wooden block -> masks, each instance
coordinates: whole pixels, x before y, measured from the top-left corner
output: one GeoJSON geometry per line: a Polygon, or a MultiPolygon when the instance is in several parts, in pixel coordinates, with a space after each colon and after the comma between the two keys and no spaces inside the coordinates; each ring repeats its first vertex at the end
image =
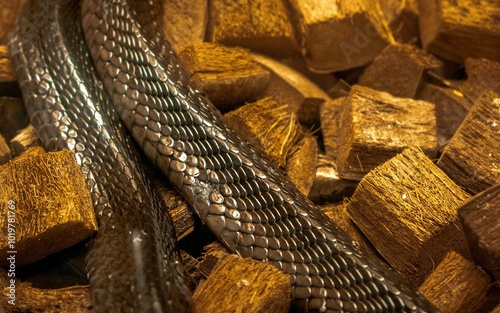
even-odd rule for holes
{"type": "Polygon", "coordinates": [[[29,121],[26,110],[23,103],[22,99],[18,98],[4,97],[0,97],[0,134],[5,138],[6,142],[10,142],[14,138],[16,134],[29,125],[29,121]]]}
{"type": "Polygon", "coordinates": [[[320,2],[313,0],[291,0],[289,2],[292,16],[300,38],[302,51],[307,60],[310,69],[319,72],[331,72],[344,70],[364,65],[372,61],[384,47],[394,41],[378,1],[363,0],[347,1],[334,1],[320,2]]]}
{"type": "Polygon", "coordinates": [[[407,280],[416,286],[420,285],[423,280],[432,270],[435,264],[441,260],[448,251],[454,250],[467,255],[467,249],[456,211],[457,207],[469,199],[469,195],[452,181],[418,148],[409,148],[373,170],[362,179],[348,205],[348,211],[354,221],[384,258],[407,280]]]}
{"type": "MultiPolygon", "coordinates": [[[[9,55],[7,47],[4,45],[0,45],[0,97],[9,96],[20,97],[21,95],[17,81],[17,77],[14,66],[11,61],[9,55]]],[[[1,5],[0,8],[1,11],[1,5]]]]}
{"type": "Polygon", "coordinates": [[[89,237],[97,231],[97,227],[90,193],[87,188],[83,176],[72,152],[65,150],[53,153],[47,153],[41,148],[35,148],[28,151],[21,156],[0,167],[0,181],[3,185],[0,189],[0,203],[2,203],[2,225],[9,225],[9,231],[0,232],[0,264],[6,267],[13,263],[6,258],[13,257],[16,267],[20,267],[38,260],[69,247],[89,237]]]}
{"type": "Polygon", "coordinates": [[[301,193],[307,196],[314,182],[315,178],[318,154],[318,147],[316,138],[311,135],[307,135],[293,147],[287,160],[285,170],[292,183],[296,186],[301,193]]]}
{"type": "Polygon", "coordinates": [[[440,168],[458,184],[462,186],[470,193],[476,194],[489,187],[500,183],[500,96],[492,92],[487,92],[479,99],[475,103],[443,152],[437,164],[440,168]]]}
{"type": "Polygon", "coordinates": [[[270,78],[270,73],[255,62],[249,52],[245,50],[236,48],[228,48],[220,45],[207,43],[202,43],[189,46],[179,54],[179,59],[197,87],[204,91],[214,104],[222,111],[227,111],[235,108],[234,104],[240,104],[246,101],[254,101],[266,88],[270,78]]]}
{"type": "Polygon", "coordinates": [[[461,63],[467,58],[485,58],[500,61],[500,24],[497,17],[500,16],[500,7],[497,0],[420,0],[419,5],[419,14],[420,38],[425,49],[437,55],[454,62],[461,63]]]}
{"type": "Polygon", "coordinates": [[[193,0],[189,1],[177,0],[163,0],[163,14],[164,32],[165,36],[176,52],[178,53],[189,45],[203,42],[206,30],[208,18],[208,7],[207,0],[193,0]]]}
{"type": "Polygon", "coordinates": [[[417,0],[381,0],[380,4],[392,33],[396,41],[404,43],[419,43],[418,13],[418,7],[417,0]]]}
{"type": "Polygon", "coordinates": [[[288,18],[284,3],[279,0],[256,0],[252,1],[240,0],[214,0],[209,2],[210,16],[207,37],[209,41],[220,43],[229,46],[239,46],[270,55],[281,57],[299,54],[298,46],[294,36],[292,26],[288,18]]]}
{"type": "Polygon", "coordinates": [[[203,247],[204,252],[202,259],[198,265],[198,269],[205,278],[209,277],[219,260],[225,256],[230,254],[229,250],[222,245],[219,241],[215,241],[203,247]]]}
{"type": "Polygon", "coordinates": [[[0,165],[7,163],[8,161],[12,159],[12,155],[10,149],[10,148],[6,142],[5,142],[4,138],[0,135],[0,165]]]}
{"type": "Polygon", "coordinates": [[[340,121],[337,163],[340,177],[347,179],[359,180],[372,169],[381,164],[406,148],[412,146],[419,146],[429,157],[434,158],[437,153],[437,141],[435,107],[432,103],[410,99],[397,98],[385,93],[359,86],[353,86],[349,95],[345,101],[342,116],[340,121]]]}
{"type": "Polygon", "coordinates": [[[491,187],[480,193],[463,205],[458,210],[460,220],[463,226],[470,253],[474,260],[478,264],[491,274],[500,283],[500,183],[498,185],[491,187]]]}
{"type": "Polygon", "coordinates": [[[253,54],[254,59],[270,71],[271,71],[271,76],[269,84],[265,91],[263,92],[262,97],[271,97],[281,104],[287,104],[291,111],[298,114],[299,119],[301,123],[308,126],[319,125],[319,109],[322,104],[330,99],[326,92],[304,75],[288,66],[273,59],[262,55],[253,54]]]}
{"type": "Polygon", "coordinates": [[[467,79],[459,86],[459,90],[466,95],[466,97],[474,102],[478,100],[483,93],[489,90],[494,92],[500,95],[500,63],[485,59],[475,59],[467,58],[464,64],[467,75],[467,79]]]}
{"type": "Polygon", "coordinates": [[[0,45],[6,45],[8,42],[10,33],[16,21],[16,19],[23,5],[23,1],[0,0],[0,45]]]}
{"type": "Polygon", "coordinates": [[[290,306],[291,286],[290,276],[285,274],[269,264],[249,259],[243,259],[234,255],[227,255],[221,259],[208,279],[201,285],[197,289],[193,297],[193,303],[194,311],[199,313],[210,312],[218,312],[222,307],[227,312],[277,312],[287,312],[290,306]]]}
{"type": "Polygon", "coordinates": [[[414,98],[421,84],[424,73],[426,70],[434,71],[440,74],[444,72],[442,62],[436,58],[422,50],[410,45],[398,44],[394,44],[386,47],[365,70],[357,83],[362,86],[389,93],[394,96],[405,98],[414,98]]]}
{"type": "Polygon", "coordinates": [[[11,141],[11,146],[12,152],[14,156],[18,156],[30,148],[35,147],[43,145],[42,144],[34,127],[30,124],[18,133],[11,141]]]}
{"type": "Polygon", "coordinates": [[[473,103],[459,91],[455,89],[442,87],[428,83],[424,83],[418,94],[418,99],[427,101],[435,104],[438,142],[439,146],[441,147],[448,143],[466,116],[473,103]]]}
{"type": "Polygon", "coordinates": [[[264,153],[277,165],[284,168],[288,156],[298,140],[302,138],[303,134],[301,127],[295,114],[291,114],[284,105],[278,105],[272,98],[265,98],[256,102],[250,103],[233,111],[229,112],[224,115],[224,119],[229,126],[238,133],[240,137],[258,147],[262,147],[264,153]]]}
{"type": "Polygon", "coordinates": [[[481,305],[486,295],[490,285],[489,277],[477,266],[473,263],[454,251],[450,251],[442,261],[425,281],[419,290],[435,307],[443,313],[475,312],[475,309],[481,305]]]}
{"type": "MultiPolygon", "coordinates": [[[[194,215],[187,204],[184,199],[171,185],[164,183],[160,184],[155,181],[153,185],[155,190],[159,193],[172,219],[174,226],[176,234],[177,240],[180,241],[188,235],[193,232],[195,223],[194,215]]],[[[164,180],[161,182],[165,182],[164,180]]]]}
{"type": "Polygon", "coordinates": [[[342,110],[344,106],[344,102],[347,97],[343,97],[325,102],[321,107],[320,111],[321,129],[325,150],[325,154],[331,158],[335,161],[339,152],[338,149],[338,139],[340,128],[340,119],[342,110]]]}
{"type": "Polygon", "coordinates": [[[189,288],[193,293],[200,282],[203,277],[201,273],[198,268],[200,261],[192,256],[184,250],[180,250],[180,256],[183,268],[184,268],[187,274],[185,276],[188,282],[189,288]]]}
{"type": "Polygon", "coordinates": [[[316,204],[331,203],[342,201],[344,197],[352,195],[357,184],[357,181],[347,180],[340,178],[337,170],[337,166],[334,160],[326,155],[320,154],[318,155],[317,166],[315,172],[315,176],[313,184],[307,197],[316,204]]]}

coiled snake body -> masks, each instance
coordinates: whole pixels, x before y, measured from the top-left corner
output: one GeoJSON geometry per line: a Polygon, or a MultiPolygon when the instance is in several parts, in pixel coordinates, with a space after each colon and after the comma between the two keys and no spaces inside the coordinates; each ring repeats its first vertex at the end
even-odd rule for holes
{"type": "Polygon", "coordinates": [[[169,45],[158,32],[162,6],[157,1],[85,0],[80,3],[68,0],[28,1],[10,44],[11,54],[16,65],[23,96],[33,124],[47,150],[73,149],[92,194],[100,229],[87,259],[94,309],[100,312],[186,312],[190,310],[190,297],[178,259],[172,225],[169,219],[163,215],[138,162],[134,147],[122,125],[126,128],[145,153],[163,172],[194,208],[202,220],[230,250],[240,255],[268,262],[292,276],[294,303],[306,311],[335,312],[437,312],[422,296],[406,287],[385,265],[362,254],[349,238],[292,185],[289,180],[223,124],[220,115],[207,98],[197,91],[179,65],[169,45]]]}

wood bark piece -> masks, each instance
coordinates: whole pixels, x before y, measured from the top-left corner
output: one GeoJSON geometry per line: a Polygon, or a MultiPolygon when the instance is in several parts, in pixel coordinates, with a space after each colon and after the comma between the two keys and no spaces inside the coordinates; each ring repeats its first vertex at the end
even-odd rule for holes
{"type": "Polygon", "coordinates": [[[427,101],[435,104],[436,110],[436,117],[437,129],[438,143],[440,147],[447,144],[465,118],[469,110],[473,103],[460,92],[454,89],[442,87],[428,83],[424,83],[418,94],[418,99],[427,101]]]}
{"type": "Polygon", "coordinates": [[[387,45],[394,41],[378,1],[363,0],[347,1],[326,1],[320,2],[313,0],[289,0],[290,10],[300,38],[302,51],[307,60],[310,69],[319,72],[331,72],[344,70],[368,64],[387,45]]]}
{"type": "Polygon", "coordinates": [[[5,45],[8,43],[9,35],[15,23],[17,17],[23,5],[23,1],[0,0],[0,45],[5,45]]]}
{"type": "Polygon", "coordinates": [[[318,147],[316,138],[311,135],[306,135],[303,139],[298,142],[292,150],[287,160],[285,170],[292,183],[296,186],[301,193],[307,196],[310,191],[314,181],[316,172],[318,153],[318,147]]]}
{"type": "Polygon", "coordinates": [[[456,208],[469,199],[469,195],[452,181],[417,148],[409,148],[373,170],[362,179],[348,205],[348,210],[353,220],[385,259],[408,281],[418,286],[432,270],[436,263],[443,259],[451,249],[467,255],[467,247],[458,220],[456,208]]]}
{"type": "MultiPolygon", "coordinates": [[[[0,97],[6,96],[10,96],[21,97],[20,92],[17,81],[17,77],[15,69],[10,59],[7,47],[4,45],[0,45],[0,97]]],[[[0,8],[1,11],[1,5],[0,8]]]]}
{"type": "Polygon", "coordinates": [[[239,134],[242,139],[251,143],[255,146],[262,147],[263,151],[277,165],[284,168],[286,165],[286,161],[292,149],[303,134],[302,130],[296,115],[289,112],[286,106],[278,105],[272,98],[265,98],[256,102],[250,103],[233,111],[226,113],[224,116],[226,123],[239,134]]]}
{"type": "Polygon", "coordinates": [[[29,125],[29,121],[23,101],[19,98],[5,97],[0,97],[0,133],[8,143],[12,140],[18,132],[29,125]]]}
{"type": "Polygon", "coordinates": [[[486,59],[475,59],[467,58],[464,64],[467,75],[467,79],[459,86],[459,90],[467,96],[467,98],[473,101],[477,101],[483,93],[489,90],[494,92],[500,95],[500,62],[496,62],[486,59]]]}
{"type": "Polygon", "coordinates": [[[254,101],[266,88],[270,78],[270,73],[255,62],[250,54],[247,50],[236,48],[228,48],[220,45],[208,43],[201,43],[189,46],[179,54],[179,59],[197,87],[204,91],[207,95],[221,111],[227,111],[235,108],[234,104],[240,104],[246,101],[254,101]]]}
{"type": "Polygon", "coordinates": [[[425,281],[419,290],[423,295],[443,313],[450,313],[473,312],[480,306],[485,298],[490,285],[489,277],[476,265],[459,254],[454,251],[450,251],[442,261],[425,281]]]}
{"type": "Polygon", "coordinates": [[[10,149],[10,148],[2,136],[0,134],[0,165],[7,163],[8,161],[12,159],[12,155],[10,149]]]}
{"type": "Polygon", "coordinates": [[[182,196],[170,186],[166,184],[161,184],[155,183],[154,187],[160,195],[172,219],[178,241],[181,240],[194,231],[194,227],[195,221],[193,213],[190,209],[188,205],[184,200],[182,196]]]}
{"type": "Polygon", "coordinates": [[[459,217],[464,229],[471,255],[477,264],[478,264],[491,274],[500,283],[500,184],[497,185],[489,188],[477,195],[458,209],[459,217]]]}
{"type": "Polygon", "coordinates": [[[418,13],[418,7],[417,0],[381,0],[380,2],[381,8],[386,18],[392,33],[396,41],[404,43],[419,43],[418,13]]]}
{"type": "Polygon", "coordinates": [[[365,70],[359,79],[358,84],[367,87],[380,91],[387,92],[394,96],[405,98],[414,98],[421,84],[424,72],[428,70],[441,74],[444,72],[443,63],[436,58],[422,50],[410,45],[398,44],[394,44],[386,47],[365,70]]]}
{"type": "Polygon", "coordinates": [[[201,274],[206,278],[208,278],[214,269],[217,264],[219,260],[225,256],[230,254],[229,250],[222,245],[219,241],[214,241],[203,248],[204,252],[202,259],[198,265],[198,269],[201,274]]]}
{"type": "Polygon", "coordinates": [[[220,43],[229,46],[241,46],[252,50],[279,57],[294,55],[299,55],[298,45],[294,36],[292,26],[288,18],[286,9],[282,0],[256,0],[252,1],[242,0],[214,0],[210,2],[210,16],[207,37],[209,41],[220,43]]]}
{"type": "Polygon", "coordinates": [[[436,164],[458,184],[462,186],[472,194],[476,194],[489,187],[500,183],[500,96],[492,92],[486,92],[481,98],[476,101],[459,128],[444,150],[442,156],[436,164]]]}
{"type": "Polygon", "coordinates": [[[340,120],[342,111],[346,97],[341,97],[324,103],[321,107],[320,112],[321,128],[325,150],[325,154],[330,157],[335,161],[337,157],[338,153],[338,139],[340,128],[340,120]]]}
{"type": "Polygon", "coordinates": [[[189,1],[179,0],[163,0],[163,11],[164,33],[167,39],[177,53],[181,51],[186,47],[191,44],[203,42],[206,30],[208,18],[208,5],[207,0],[193,0],[189,1]]]}
{"type": "Polygon", "coordinates": [[[18,156],[30,148],[35,147],[43,145],[42,144],[34,127],[30,124],[18,133],[11,141],[11,146],[12,152],[14,156],[18,156]]]}
{"type": "Polygon", "coordinates": [[[500,15],[500,7],[497,0],[420,0],[419,5],[419,12],[420,38],[425,49],[437,55],[454,62],[461,63],[467,58],[485,58],[500,61],[500,23],[497,22],[500,15]]]}
{"type": "Polygon", "coordinates": [[[319,154],[318,157],[314,181],[308,196],[310,200],[317,204],[329,203],[333,203],[344,200],[342,198],[352,195],[358,182],[357,181],[347,180],[340,178],[337,170],[337,166],[334,160],[327,155],[319,154]]]}
{"type": "Polygon", "coordinates": [[[0,232],[0,265],[9,266],[10,262],[7,257],[14,256],[16,266],[19,267],[41,259],[53,253],[60,251],[77,243],[92,235],[97,231],[97,227],[91,197],[73,153],[68,150],[52,153],[47,153],[41,148],[35,148],[28,151],[21,156],[0,167],[0,181],[3,185],[0,189],[0,203],[2,203],[2,225],[12,225],[10,232],[0,232]]]}
{"type": "Polygon", "coordinates": [[[342,116],[340,121],[337,163],[340,176],[346,179],[360,180],[363,176],[371,170],[410,146],[419,146],[429,157],[434,158],[437,153],[437,139],[435,111],[435,105],[428,102],[394,97],[386,93],[359,86],[353,86],[349,95],[345,101],[342,116]]]}
{"type": "Polygon", "coordinates": [[[221,259],[208,279],[201,285],[197,289],[193,297],[193,301],[194,311],[201,313],[208,312],[219,312],[221,307],[227,312],[259,312],[263,313],[268,312],[287,312],[290,306],[291,284],[290,277],[269,264],[249,259],[243,259],[235,255],[227,255],[221,259]]]}

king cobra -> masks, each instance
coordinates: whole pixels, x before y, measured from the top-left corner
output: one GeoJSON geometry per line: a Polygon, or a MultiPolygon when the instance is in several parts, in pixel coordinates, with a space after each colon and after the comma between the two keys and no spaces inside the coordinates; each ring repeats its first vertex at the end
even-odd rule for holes
{"type": "Polygon", "coordinates": [[[199,92],[179,65],[176,56],[159,30],[162,11],[160,0],[139,1],[123,0],[44,1],[28,0],[9,44],[30,119],[46,149],[50,151],[65,149],[73,150],[91,193],[99,226],[98,232],[86,259],[94,311],[99,312],[191,312],[191,300],[179,259],[172,222],[163,212],[143,170],[130,135],[148,158],[159,168],[193,208],[202,220],[227,248],[241,256],[268,262],[289,275],[293,286],[293,304],[307,312],[438,312],[421,295],[405,285],[395,273],[384,264],[363,254],[341,230],[296,189],[283,172],[275,167],[233,131],[225,126],[220,114],[203,93],[199,92]]]}

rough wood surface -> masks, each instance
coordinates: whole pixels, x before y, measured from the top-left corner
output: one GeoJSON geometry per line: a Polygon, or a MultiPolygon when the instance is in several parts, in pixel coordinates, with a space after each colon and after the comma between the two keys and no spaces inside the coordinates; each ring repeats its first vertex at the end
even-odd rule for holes
{"type": "Polygon", "coordinates": [[[430,275],[419,289],[420,292],[443,313],[455,313],[476,312],[475,309],[479,307],[485,298],[490,285],[489,277],[476,265],[459,254],[454,251],[450,251],[443,260],[430,275]]]}
{"type": "Polygon", "coordinates": [[[23,101],[19,98],[5,97],[0,97],[0,133],[8,143],[12,140],[19,131],[28,126],[29,121],[23,101]]]}
{"type": "Polygon", "coordinates": [[[34,147],[41,146],[41,142],[35,129],[30,123],[29,125],[20,131],[11,141],[11,146],[12,152],[14,156],[18,156],[30,148],[34,147]]]}
{"type": "Polygon", "coordinates": [[[212,272],[217,264],[219,260],[225,256],[230,254],[229,250],[222,245],[219,241],[215,241],[202,248],[205,252],[202,257],[200,262],[198,265],[198,269],[202,276],[206,278],[209,277],[212,272]]]}
{"type": "Polygon", "coordinates": [[[2,225],[15,224],[10,233],[0,231],[0,264],[7,267],[7,255],[15,255],[15,265],[20,267],[67,248],[87,238],[95,233],[97,228],[91,197],[73,153],[68,150],[52,153],[47,153],[41,148],[33,148],[19,157],[0,167],[0,196],[2,225]],[[8,251],[17,251],[17,253],[8,253],[8,251]]]}
{"type": "Polygon", "coordinates": [[[469,195],[452,181],[417,148],[409,148],[375,169],[365,176],[358,186],[348,205],[348,210],[353,220],[385,259],[405,278],[417,287],[431,271],[436,263],[443,259],[447,251],[454,250],[466,254],[468,249],[458,221],[456,208],[469,199],[469,195]]]}
{"type": "Polygon", "coordinates": [[[500,7],[497,0],[420,0],[419,5],[419,12],[420,38],[425,49],[437,55],[454,62],[461,63],[467,58],[487,58],[493,60],[500,61],[500,25],[499,21],[500,7]]]}
{"type": "Polygon", "coordinates": [[[358,84],[367,87],[380,91],[387,92],[396,97],[409,98],[414,98],[421,85],[422,79],[425,71],[429,70],[442,75],[444,71],[442,62],[433,56],[411,45],[398,44],[394,44],[386,47],[365,70],[359,79],[358,84]]]}
{"type": "Polygon", "coordinates": [[[343,97],[325,102],[320,109],[321,133],[322,131],[324,145],[325,149],[325,154],[332,158],[335,162],[338,154],[338,144],[339,140],[338,138],[340,130],[340,120],[342,111],[346,97],[343,97]]]}
{"type": "Polygon", "coordinates": [[[459,86],[459,90],[466,95],[466,97],[472,101],[477,101],[484,92],[488,91],[492,91],[500,95],[500,62],[496,62],[486,59],[473,59],[469,58],[465,60],[464,64],[467,75],[467,79],[459,86]]]}
{"type": "Polygon", "coordinates": [[[471,255],[476,262],[487,271],[500,283],[500,183],[498,185],[491,187],[480,193],[464,204],[458,209],[459,217],[464,229],[471,255]]]}
{"type": "Polygon", "coordinates": [[[462,186],[468,191],[473,194],[479,193],[489,187],[500,183],[500,96],[492,92],[486,92],[481,98],[477,100],[445,149],[437,164],[440,168],[458,184],[462,186]]]}
{"type": "Polygon", "coordinates": [[[180,0],[163,0],[163,11],[164,33],[165,36],[176,52],[180,52],[186,47],[191,44],[202,42],[205,36],[206,29],[208,18],[208,5],[207,0],[192,0],[188,1],[180,0]]]}
{"type": "Polygon", "coordinates": [[[298,47],[283,1],[279,0],[255,0],[251,1],[243,0],[214,0],[210,2],[210,13],[209,26],[207,32],[207,40],[219,43],[229,46],[241,46],[249,49],[278,57],[290,56],[299,53],[298,47]]]}
{"type": "Polygon", "coordinates": [[[378,1],[365,0],[343,1],[337,0],[333,1],[297,0],[290,0],[289,5],[294,23],[300,38],[301,48],[311,70],[319,72],[331,72],[344,70],[368,64],[388,44],[394,41],[378,1]]]}
{"type": "Polygon", "coordinates": [[[10,148],[1,134],[0,135],[0,165],[1,165],[7,162],[12,159],[12,154],[10,148]]]}
{"type": "Polygon", "coordinates": [[[302,194],[308,195],[315,179],[317,165],[318,149],[316,138],[311,135],[307,135],[294,146],[291,151],[286,163],[285,170],[288,176],[302,194]]]}
{"type": "Polygon", "coordinates": [[[223,307],[225,312],[244,312],[246,313],[257,312],[265,313],[270,312],[287,312],[290,306],[291,284],[290,277],[269,264],[249,259],[243,259],[235,255],[227,255],[221,259],[208,279],[198,287],[193,297],[193,301],[194,311],[199,313],[210,312],[220,312],[223,307]]]}
{"type": "Polygon", "coordinates": [[[18,15],[23,5],[23,1],[19,0],[0,0],[0,45],[5,45],[8,43],[9,35],[15,23],[17,15],[18,15]]]}
{"type": "Polygon", "coordinates": [[[181,240],[194,231],[195,219],[193,213],[187,204],[182,196],[169,185],[165,184],[161,184],[155,183],[154,187],[160,195],[166,207],[174,225],[175,230],[178,241],[181,240]]]}
{"type": "Polygon", "coordinates": [[[263,92],[269,82],[270,77],[270,73],[254,61],[250,53],[246,50],[238,48],[228,48],[220,45],[208,43],[201,43],[199,44],[191,45],[179,53],[179,59],[197,87],[204,91],[213,103],[222,111],[226,111],[235,108],[234,104],[240,104],[246,101],[253,101],[263,92]]]}
{"type": "Polygon", "coordinates": [[[395,39],[399,42],[406,43],[418,43],[419,39],[418,16],[418,7],[417,0],[380,0],[380,5],[395,39]]]}
{"type": "Polygon", "coordinates": [[[345,101],[340,122],[340,131],[338,137],[338,155],[336,159],[340,176],[346,179],[360,180],[363,176],[371,170],[410,146],[419,146],[431,159],[437,155],[437,138],[435,112],[434,104],[424,101],[394,97],[386,93],[359,86],[353,86],[349,95],[345,101]]]}

